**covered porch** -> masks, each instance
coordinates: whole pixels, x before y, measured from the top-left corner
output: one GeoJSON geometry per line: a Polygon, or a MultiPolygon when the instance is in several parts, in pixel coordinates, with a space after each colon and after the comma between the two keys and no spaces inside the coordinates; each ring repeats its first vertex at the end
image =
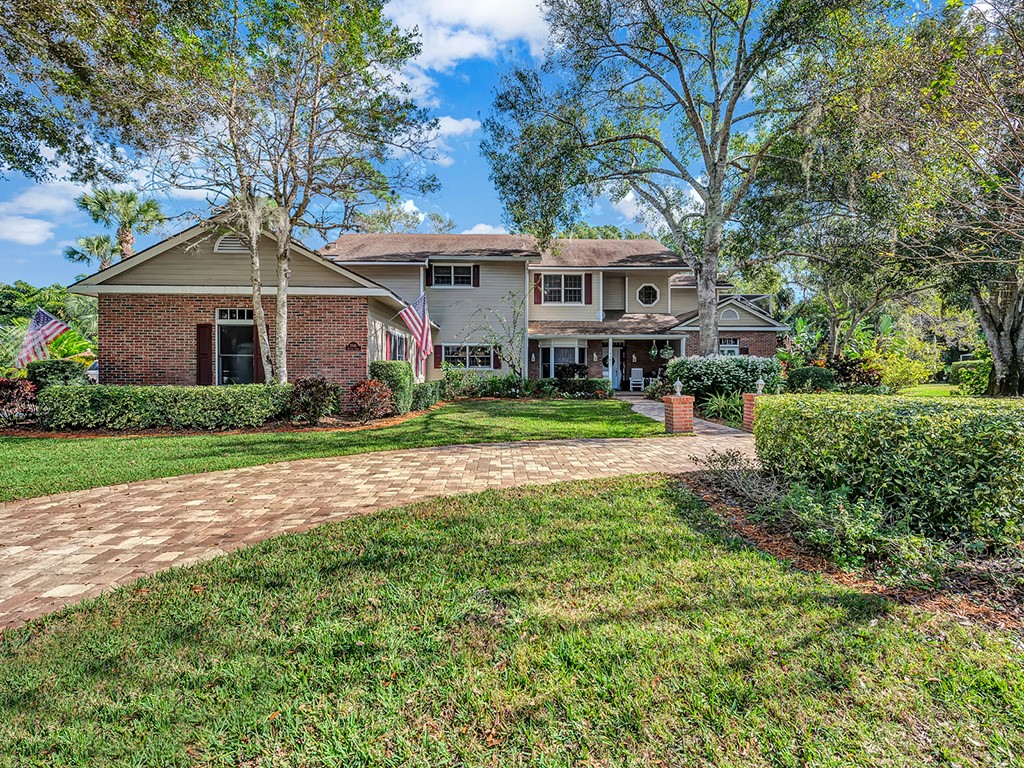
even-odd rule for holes
{"type": "Polygon", "coordinates": [[[619,391],[641,391],[654,380],[664,377],[667,365],[672,358],[686,354],[686,336],[666,335],[644,337],[606,336],[602,337],[558,336],[530,337],[529,342],[529,374],[531,378],[555,378],[563,365],[585,366],[584,375],[594,378],[606,378],[611,380],[614,388],[619,391]]]}

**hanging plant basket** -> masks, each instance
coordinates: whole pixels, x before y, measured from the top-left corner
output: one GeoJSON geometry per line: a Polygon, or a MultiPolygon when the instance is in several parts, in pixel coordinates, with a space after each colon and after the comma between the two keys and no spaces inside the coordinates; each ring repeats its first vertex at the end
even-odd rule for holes
{"type": "Polygon", "coordinates": [[[660,357],[667,360],[672,358],[675,354],[674,350],[666,342],[666,346],[660,350],[660,357]]]}
{"type": "Polygon", "coordinates": [[[655,341],[652,345],[650,352],[650,357],[653,359],[657,359],[658,355],[659,355],[659,351],[655,341]]]}

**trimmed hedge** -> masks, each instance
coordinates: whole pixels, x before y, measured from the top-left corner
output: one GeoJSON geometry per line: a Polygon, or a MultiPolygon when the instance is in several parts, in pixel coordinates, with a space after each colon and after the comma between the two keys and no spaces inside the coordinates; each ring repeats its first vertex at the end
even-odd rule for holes
{"type": "Polygon", "coordinates": [[[413,389],[411,410],[416,411],[426,410],[438,402],[440,398],[441,385],[441,381],[432,381],[430,382],[424,382],[414,385],[413,389]]]}
{"type": "Polygon", "coordinates": [[[47,388],[38,394],[38,409],[40,425],[50,430],[103,429],[117,430],[154,428],[199,429],[212,430],[258,426],[287,416],[291,387],[286,385],[251,384],[226,386],[122,386],[100,385],[84,387],[55,385],[47,388]]]}
{"type": "Polygon", "coordinates": [[[756,382],[762,378],[765,383],[764,392],[771,393],[778,391],[782,384],[781,365],[777,359],[748,356],[711,356],[707,357],[683,357],[673,359],[667,367],[666,377],[671,387],[677,379],[683,384],[682,394],[692,395],[701,403],[713,394],[751,393],[756,392],[756,382]]]}
{"type": "Polygon", "coordinates": [[[826,395],[777,395],[759,400],[754,430],[758,455],[764,467],[795,483],[801,483],[827,492],[846,488],[853,499],[868,498],[884,503],[895,524],[905,524],[910,531],[943,538],[980,540],[990,545],[1018,540],[1024,521],[1024,401],[946,401],[932,398],[826,395]]]}
{"type": "Polygon", "coordinates": [[[26,367],[26,377],[40,391],[52,385],[81,385],[90,384],[81,363],[75,360],[51,359],[31,361],[26,367]]]}
{"type": "Polygon", "coordinates": [[[984,358],[979,360],[974,360],[958,361],[951,364],[950,368],[949,383],[956,385],[961,383],[961,372],[966,370],[970,371],[984,369],[986,378],[992,365],[992,361],[984,358]]]}
{"type": "Polygon", "coordinates": [[[787,382],[790,390],[796,392],[826,391],[836,389],[836,373],[830,369],[813,366],[794,368],[788,375],[787,382]]]}
{"type": "Polygon", "coordinates": [[[371,362],[369,368],[370,378],[384,383],[392,392],[392,404],[395,415],[401,415],[409,412],[412,406],[414,379],[411,364],[407,361],[375,361],[371,362]]]}

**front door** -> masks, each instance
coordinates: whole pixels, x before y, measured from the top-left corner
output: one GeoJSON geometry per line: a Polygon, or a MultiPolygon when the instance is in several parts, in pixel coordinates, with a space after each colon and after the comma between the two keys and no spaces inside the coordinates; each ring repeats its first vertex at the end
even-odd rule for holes
{"type": "Polygon", "coordinates": [[[604,377],[612,380],[613,389],[619,389],[621,384],[622,376],[622,371],[621,360],[623,348],[621,346],[613,345],[612,350],[612,356],[610,362],[607,357],[607,346],[605,349],[606,354],[605,359],[604,377]]]}

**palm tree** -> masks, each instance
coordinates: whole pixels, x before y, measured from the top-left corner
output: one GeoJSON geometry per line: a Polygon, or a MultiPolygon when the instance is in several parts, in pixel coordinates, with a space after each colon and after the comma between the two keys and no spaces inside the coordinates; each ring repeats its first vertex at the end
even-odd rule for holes
{"type": "Polygon", "coordinates": [[[122,260],[132,256],[136,233],[145,234],[151,231],[166,219],[157,201],[151,198],[141,200],[135,191],[120,191],[110,188],[95,189],[92,194],[84,194],[76,199],[76,205],[96,222],[116,229],[117,246],[122,260]]]}
{"type": "Polygon", "coordinates": [[[64,255],[69,261],[88,264],[98,263],[100,271],[111,265],[119,250],[117,246],[108,235],[96,235],[78,238],[75,246],[69,246],[64,249],[64,255]]]}

